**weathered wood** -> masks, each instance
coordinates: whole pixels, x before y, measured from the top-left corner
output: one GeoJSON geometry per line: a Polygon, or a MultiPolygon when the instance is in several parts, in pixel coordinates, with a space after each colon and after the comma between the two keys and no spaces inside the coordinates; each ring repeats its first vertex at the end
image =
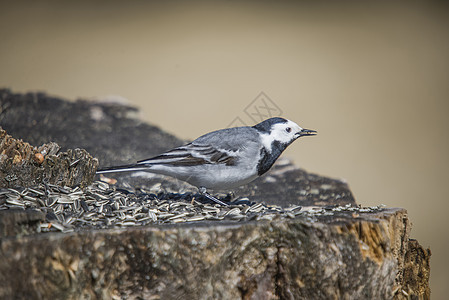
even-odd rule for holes
{"type": "Polygon", "coordinates": [[[20,186],[32,186],[43,182],[65,186],[79,186],[83,187],[89,185],[93,180],[98,164],[98,160],[92,156],[83,149],[69,149],[65,152],[59,152],[59,146],[54,143],[45,144],[37,148],[21,140],[17,140],[9,135],[0,126],[0,188],[20,186]]]}
{"type": "Polygon", "coordinates": [[[156,295],[164,299],[188,298],[195,299],[374,299],[402,298],[403,291],[410,295],[422,297],[428,295],[428,282],[413,283],[413,289],[405,289],[416,276],[403,271],[411,262],[409,253],[417,250],[415,241],[409,242],[408,222],[406,211],[402,209],[388,209],[377,213],[360,213],[342,212],[333,216],[317,215],[312,218],[300,217],[295,219],[269,222],[249,222],[242,225],[211,223],[201,223],[185,226],[154,226],[124,230],[87,231],[69,234],[50,234],[17,238],[2,241],[0,251],[0,297],[5,298],[15,295],[20,297],[73,299],[86,297],[99,298],[123,297],[148,299],[156,295]]]}
{"type": "Polygon", "coordinates": [[[12,237],[32,234],[38,232],[38,225],[45,220],[45,216],[42,212],[34,210],[29,210],[14,209],[10,210],[6,210],[0,211],[0,238],[8,237],[12,237]]]}
{"type": "Polygon", "coordinates": [[[398,276],[400,284],[395,294],[395,299],[411,299],[418,297],[421,299],[430,299],[430,290],[429,286],[430,272],[430,258],[431,254],[430,249],[424,249],[416,240],[410,239],[408,243],[408,247],[403,262],[403,267],[398,276]]]}
{"type": "MultiPolygon", "coordinates": [[[[429,298],[430,250],[423,249],[416,240],[410,240],[410,223],[405,209],[345,209],[338,205],[356,204],[349,188],[345,182],[308,173],[282,160],[265,176],[236,191],[237,195],[248,196],[251,200],[280,205],[330,206],[335,208],[301,213],[293,219],[276,219],[269,221],[245,221],[237,223],[218,221],[149,226],[102,230],[86,229],[69,233],[37,233],[36,226],[45,217],[38,213],[5,211],[0,213],[0,226],[3,236],[0,241],[0,298],[49,298],[64,299],[120,297],[134,299],[224,298],[239,299],[388,299],[429,298]]],[[[117,104],[90,103],[85,101],[70,102],[52,98],[42,94],[14,94],[7,90],[0,90],[0,125],[15,137],[37,144],[55,141],[64,149],[82,147],[101,159],[103,166],[115,163],[127,163],[156,154],[183,142],[129,115],[135,109],[117,104]]],[[[191,191],[191,187],[179,181],[159,176],[135,176],[121,174],[114,177],[118,180],[118,186],[151,189],[158,187],[170,191],[191,191]]]]}

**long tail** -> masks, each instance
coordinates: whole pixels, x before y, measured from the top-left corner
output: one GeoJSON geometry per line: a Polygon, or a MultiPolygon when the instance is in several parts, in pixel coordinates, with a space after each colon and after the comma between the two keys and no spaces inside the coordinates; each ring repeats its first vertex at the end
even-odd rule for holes
{"type": "Polygon", "coordinates": [[[121,172],[138,171],[144,171],[149,169],[151,167],[150,166],[142,164],[131,164],[129,165],[116,166],[108,167],[101,169],[97,170],[96,174],[100,174],[117,172],[121,172]]]}

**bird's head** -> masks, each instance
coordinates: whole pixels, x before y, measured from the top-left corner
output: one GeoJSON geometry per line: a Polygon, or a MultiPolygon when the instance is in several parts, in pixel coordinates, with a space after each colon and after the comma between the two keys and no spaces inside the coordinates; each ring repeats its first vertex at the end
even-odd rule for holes
{"type": "Polygon", "coordinates": [[[267,149],[271,149],[271,144],[275,142],[279,143],[285,146],[287,146],[300,137],[307,136],[316,135],[316,131],[302,128],[298,125],[292,121],[282,118],[278,117],[274,117],[266,120],[254,126],[253,127],[259,131],[262,135],[264,144],[267,149]]]}

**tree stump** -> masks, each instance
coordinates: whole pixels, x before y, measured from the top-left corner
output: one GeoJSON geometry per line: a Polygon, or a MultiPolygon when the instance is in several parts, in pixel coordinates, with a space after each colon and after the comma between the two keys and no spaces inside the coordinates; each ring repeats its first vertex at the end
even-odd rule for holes
{"type": "MultiPolygon", "coordinates": [[[[52,196],[38,191],[39,176],[29,177],[34,186],[27,189],[16,185],[19,180],[0,191],[0,297],[60,299],[94,298],[167,299],[191,298],[258,299],[402,299],[429,298],[430,250],[423,249],[416,240],[410,239],[410,223],[405,209],[376,207],[364,208],[357,205],[347,184],[341,181],[309,173],[296,167],[286,160],[280,162],[263,177],[236,191],[237,196],[248,197],[250,201],[264,203],[265,212],[249,214],[237,220],[224,216],[215,220],[187,221],[182,215],[183,223],[177,223],[168,217],[159,223],[155,222],[140,226],[127,226],[125,221],[102,226],[75,226],[68,230],[59,223],[88,215],[133,217],[134,211],[121,208],[106,211],[104,207],[116,199],[137,205],[151,202],[145,191],[164,191],[154,197],[163,195],[174,199],[160,201],[170,206],[194,190],[186,184],[166,177],[122,174],[113,177],[118,181],[114,189],[104,194],[92,192],[92,186],[74,187],[91,182],[91,172],[95,172],[95,160],[83,152],[90,164],[85,164],[79,179],[71,181],[53,181],[52,196]],[[79,215],[61,214],[76,206],[69,195],[97,195],[98,199],[78,207],[79,215]],[[13,210],[15,193],[25,205],[13,210]],[[299,206],[303,207],[301,211],[291,212],[299,206]],[[31,198],[27,191],[37,192],[31,198]],[[62,211],[55,211],[55,202],[62,211]],[[278,212],[266,213],[278,208],[278,212]]],[[[15,138],[37,145],[54,142],[69,154],[68,149],[84,148],[103,165],[126,163],[152,156],[184,142],[136,118],[134,108],[112,103],[70,102],[40,94],[14,94],[7,90],[0,90],[0,126],[15,138]]],[[[39,173],[31,168],[41,168],[33,158],[38,149],[25,145],[5,153],[7,165],[14,166],[17,153],[30,164],[23,172],[27,176],[39,173]]],[[[70,164],[79,157],[67,155],[56,164],[67,174],[70,164]]],[[[208,208],[209,204],[191,204],[194,210],[199,207],[208,208]]],[[[239,212],[250,209],[235,205],[239,212]]]]}

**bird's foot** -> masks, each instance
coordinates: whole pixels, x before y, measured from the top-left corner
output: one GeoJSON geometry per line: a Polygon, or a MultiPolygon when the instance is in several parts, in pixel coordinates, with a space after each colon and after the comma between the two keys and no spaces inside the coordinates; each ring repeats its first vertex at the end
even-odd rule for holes
{"type": "Polygon", "coordinates": [[[246,205],[251,206],[257,203],[255,202],[253,202],[248,199],[250,198],[243,197],[241,198],[236,199],[231,202],[230,203],[230,204],[237,205],[246,205]]]}

